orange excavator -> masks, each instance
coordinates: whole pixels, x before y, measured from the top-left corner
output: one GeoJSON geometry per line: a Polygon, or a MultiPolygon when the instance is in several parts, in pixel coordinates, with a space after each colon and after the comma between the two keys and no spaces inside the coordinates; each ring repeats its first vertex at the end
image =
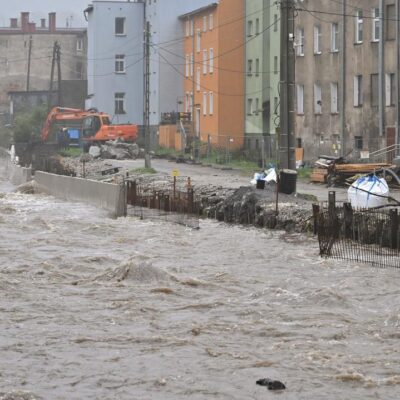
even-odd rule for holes
{"type": "Polygon", "coordinates": [[[133,124],[112,125],[108,114],[92,109],[86,110],[58,107],[54,107],[48,115],[41,133],[41,138],[44,143],[58,143],[62,142],[65,145],[77,145],[82,146],[86,151],[90,145],[120,138],[127,142],[132,142],[136,141],[138,134],[138,126],[133,124]]]}

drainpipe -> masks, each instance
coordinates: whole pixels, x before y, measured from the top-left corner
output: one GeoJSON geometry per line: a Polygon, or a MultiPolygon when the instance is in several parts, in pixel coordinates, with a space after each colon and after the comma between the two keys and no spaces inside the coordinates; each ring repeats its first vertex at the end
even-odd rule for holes
{"type": "Polygon", "coordinates": [[[346,132],[345,134],[346,126],[346,114],[345,116],[346,106],[345,102],[346,96],[345,97],[346,91],[346,6],[347,0],[343,0],[342,5],[342,13],[341,36],[341,53],[342,57],[340,69],[340,119],[341,133],[340,137],[341,145],[341,155],[343,158],[346,154],[346,132]]]}
{"type": "MultiPolygon", "coordinates": [[[[400,54],[400,47],[399,49],[400,43],[400,0],[396,0],[396,58],[396,69],[395,73],[396,91],[396,120],[395,124],[396,130],[396,137],[395,142],[398,146],[400,142],[400,131],[399,126],[400,122],[400,118],[399,101],[400,101],[399,92],[400,88],[399,84],[400,54]]],[[[396,149],[396,156],[400,152],[396,149]]]]}
{"type": "Polygon", "coordinates": [[[385,87],[384,61],[384,34],[385,30],[384,21],[384,0],[379,0],[380,33],[379,44],[379,63],[378,67],[379,73],[379,81],[378,85],[379,91],[379,135],[384,138],[385,130],[385,95],[384,91],[385,87]]]}

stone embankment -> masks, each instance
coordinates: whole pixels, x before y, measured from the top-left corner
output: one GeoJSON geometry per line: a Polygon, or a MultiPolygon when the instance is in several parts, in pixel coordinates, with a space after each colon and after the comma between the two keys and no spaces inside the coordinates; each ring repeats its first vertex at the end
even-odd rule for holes
{"type": "MultiPolygon", "coordinates": [[[[267,185],[263,191],[251,186],[241,187],[237,189],[229,187],[229,183],[223,186],[213,184],[213,179],[211,175],[209,183],[200,185],[193,182],[196,199],[199,203],[201,216],[228,223],[264,227],[270,229],[284,230],[294,232],[304,232],[312,230],[312,202],[302,195],[288,195],[279,193],[278,202],[278,213],[276,206],[276,185],[267,185]]],[[[149,191],[156,190],[161,191],[172,190],[173,184],[173,178],[166,174],[160,173],[148,174],[135,171],[121,170],[117,175],[104,175],[100,172],[109,169],[113,166],[112,162],[105,160],[89,158],[83,164],[81,158],[65,158],[59,157],[59,162],[63,169],[70,171],[74,176],[94,180],[100,180],[104,182],[115,183],[120,182],[121,175],[137,181],[139,185],[149,191]]],[[[187,190],[187,178],[177,177],[177,189],[183,191],[187,190]]],[[[29,192],[30,188],[25,187],[20,188],[29,192]]]]}

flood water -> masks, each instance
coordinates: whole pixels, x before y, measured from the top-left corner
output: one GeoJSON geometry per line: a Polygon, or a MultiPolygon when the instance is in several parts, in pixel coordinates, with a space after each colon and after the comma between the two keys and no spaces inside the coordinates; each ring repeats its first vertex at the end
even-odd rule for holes
{"type": "MultiPolygon", "coordinates": [[[[7,193],[0,196],[0,399],[122,399],[159,400],[200,399],[361,399],[399,399],[400,388],[400,271],[319,259],[315,240],[301,236],[232,226],[203,220],[199,231],[168,223],[147,221],[131,218],[112,220],[103,212],[89,206],[61,202],[51,197],[7,193]],[[287,390],[278,394],[256,385],[255,380],[266,377],[278,379],[286,384],[287,390]]],[[[0,191],[10,187],[0,183],[0,191]]]]}

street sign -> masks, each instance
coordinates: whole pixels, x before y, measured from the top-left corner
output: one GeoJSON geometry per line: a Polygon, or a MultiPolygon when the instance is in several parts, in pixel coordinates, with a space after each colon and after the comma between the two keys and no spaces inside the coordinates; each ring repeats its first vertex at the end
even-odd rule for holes
{"type": "Polygon", "coordinates": [[[179,177],[179,170],[178,169],[174,169],[172,172],[172,176],[175,177],[179,177]]]}

